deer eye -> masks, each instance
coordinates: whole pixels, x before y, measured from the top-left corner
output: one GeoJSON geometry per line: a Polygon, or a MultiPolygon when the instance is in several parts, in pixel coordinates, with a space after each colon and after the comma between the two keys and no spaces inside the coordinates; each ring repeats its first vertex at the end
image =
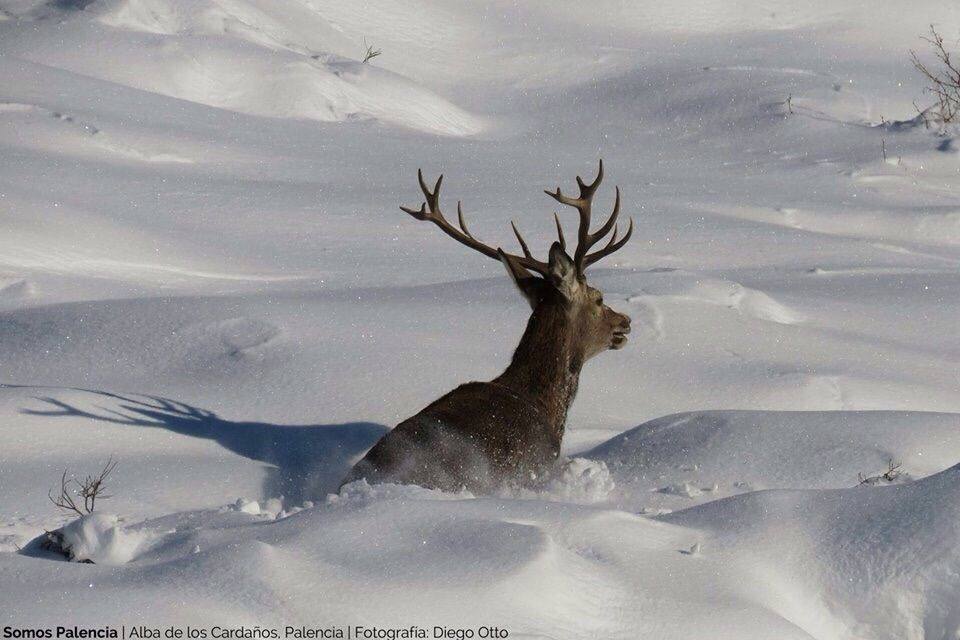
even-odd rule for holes
{"type": "Polygon", "coordinates": [[[602,296],[597,299],[597,304],[601,307],[604,303],[603,297],[602,296]]]}

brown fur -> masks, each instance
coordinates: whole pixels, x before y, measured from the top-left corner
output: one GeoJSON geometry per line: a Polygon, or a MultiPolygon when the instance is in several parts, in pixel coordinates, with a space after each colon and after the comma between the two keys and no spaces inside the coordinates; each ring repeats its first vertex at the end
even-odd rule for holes
{"type": "Polygon", "coordinates": [[[629,328],[629,318],[597,302],[599,292],[585,285],[577,303],[564,300],[555,292],[537,303],[510,365],[503,374],[491,381],[465,383],[434,402],[384,436],[353,469],[344,483],[365,477],[368,481],[418,485],[450,491],[465,488],[476,493],[487,493],[505,485],[532,486],[547,477],[559,457],[567,413],[577,391],[581,368],[586,359],[608,348],[621,348],[629,328]]]}

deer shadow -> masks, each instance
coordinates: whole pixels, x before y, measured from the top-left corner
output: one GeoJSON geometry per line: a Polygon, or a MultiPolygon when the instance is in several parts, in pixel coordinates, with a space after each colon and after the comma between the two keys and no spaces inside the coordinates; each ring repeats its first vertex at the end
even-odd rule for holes
{"type": "Polygon", "coordinates": [[[284,496],[287,503],[297,505],[336,491],[340,482],[348,472],[354,459],[371,447],[389,429],[381,424],[366,422],[306,425],[283,425],[259,422],[242,422],[223,419],[214,412],[158,396],[123,395],[102,391],[82,390],[118,402],[118,408],[97,407],[97,412],[83,409],[52,397],[37,397],[50,409],[21,409],[21,413],[36,416],[59,417],[79,417],[121,425],[162,428],[183,435],[212,440],[229,450],[244,457],[270,465],[263,489],[264,497],[284,496]]]}

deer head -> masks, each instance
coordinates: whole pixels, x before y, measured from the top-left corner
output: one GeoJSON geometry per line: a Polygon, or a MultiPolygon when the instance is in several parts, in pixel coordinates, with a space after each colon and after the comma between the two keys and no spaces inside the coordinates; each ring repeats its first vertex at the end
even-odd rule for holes
{"type": "Polygon", "coordinates": [[[555,192],[544,191],[559,203],[575,208],[579,214],[578,243],[572,258],[567,252],[564,234],[558,214],[553,213],[559,238],[550,247],[547,262],[534,258],[514,222],[510,222],[523,255],[511,254],[481,242],[468,230],[460,202],[456,203],[459,229],[449,222],[440,210],[439,197],[443,176],[439,177],[431,191],[423,178],[422,171],[418,171],[419,185],[426,199],[419,209],[400,208],[418,220],[431,221],[450,237],[488,257],[502,262],[518,289],[534,310],[534,316],[545,315],[560,320],[564,327],[563,335],[575,337],[577,357],[581,362],[608,349],[620,349],[626,344],[631,319],[604,304],[602,292],[587,283],[585,272],[587,267],[624,246],[633,234],[633,222],[631,218],[626,233],[618,239],[618,220],[621,200],[618,186],[613,211],[600,228],[591,233],[592,199],[603,178],[603,164],[601,159],[597,178],[587,185],[578,175],[579,197],[565,196],[558,187],[555,192]],[[591,253],[591,249],[609,234],[609,239],[603,247],[591,253]]]}

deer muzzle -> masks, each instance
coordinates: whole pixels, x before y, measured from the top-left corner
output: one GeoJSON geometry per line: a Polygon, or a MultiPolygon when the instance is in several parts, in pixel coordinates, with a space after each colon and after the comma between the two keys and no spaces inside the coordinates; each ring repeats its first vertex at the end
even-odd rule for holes
{"type": "Polygon", "coordinates": [[[631,322],[629,317],[625,316],[621,316],[622,319],[617,328],[614,329],[610,349],[616,350],[624,347],[628,340],[627,335],[631,330],[630,324],[631,322]]]}

